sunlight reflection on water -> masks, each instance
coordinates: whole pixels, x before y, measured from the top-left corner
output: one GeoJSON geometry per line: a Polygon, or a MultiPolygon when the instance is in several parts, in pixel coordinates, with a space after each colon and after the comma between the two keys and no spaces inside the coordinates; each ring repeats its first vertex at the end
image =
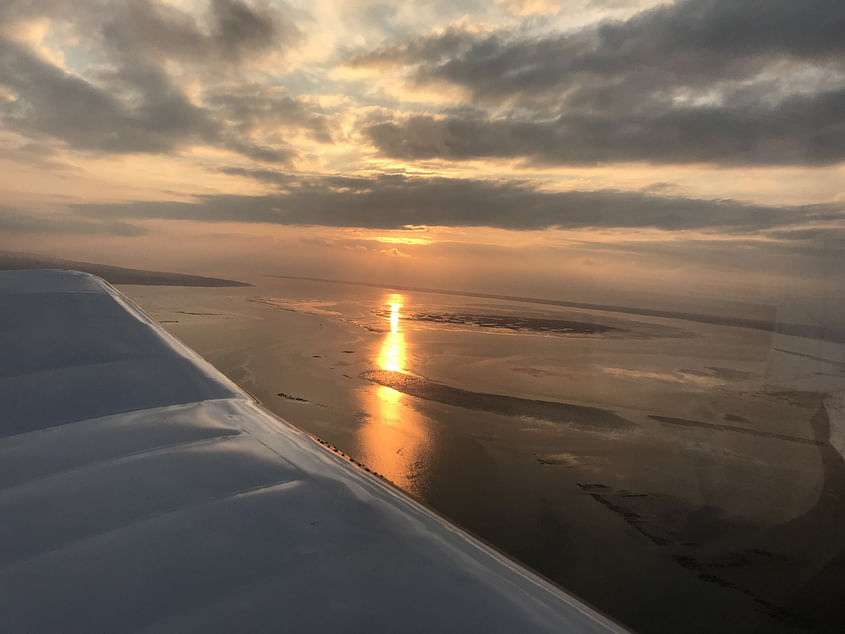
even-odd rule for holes
{"type": "MultiPolygon", "coordinates": [[[[390,325],[390,331],[386,336],[381,346],[376,362],[379,369],[394,371],[404,371],[407,362],[406,353],[406,347],[404,335],[399,329],[400,310],[402,305],[399,301],[393,301],[389,303],[390,309],[389,321],[390,325]]],[[[391,295],[391,300],[402,299],[400,295],[391,295]]]]}
{"type": "MultiPolygon", "coordinates": [[[[365,464],[398,486],[417,495],[421,494],[419,475],[424,469],[424,457],[429,453],[431,441],[427,421],[407,403],[407,396],[389,387],[378,385],[363,391],[367,420],[359,433],[365,464]]],[[[404,296],[391,293],[384,302],[390,310],[388,318],[390,330],[385,336],[375,358],[377,369],[399,372],[407,371],[407,343],[400,322],[404,296]]]]}

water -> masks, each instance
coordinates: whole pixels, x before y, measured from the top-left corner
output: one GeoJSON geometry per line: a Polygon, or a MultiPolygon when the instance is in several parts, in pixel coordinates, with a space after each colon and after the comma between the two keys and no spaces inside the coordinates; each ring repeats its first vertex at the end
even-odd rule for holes
{"type": "Polygon", "coordinates": [[[830,395],[845,391],[845,345],[771,332],[667,317],[301,280],[263,278],[247,289],[122,288],[155,318],[282,417],[344,451],[407,492],[637,630],[659,632],[708,631],[830,631],[843,622],[845,471],[841,454],[831,445],[830,395]]]}

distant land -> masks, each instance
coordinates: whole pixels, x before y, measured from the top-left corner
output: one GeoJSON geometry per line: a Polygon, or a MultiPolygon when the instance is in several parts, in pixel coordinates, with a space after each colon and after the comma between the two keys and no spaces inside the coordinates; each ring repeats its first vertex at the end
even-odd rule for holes
{"type": "Polygon", "coordinates": [[[543,298],[514,296],[466,291],[371,283],[366,282],[288,275],[270,275],[277,278],[353,285],[380,288],[389,290],[432,293],[459,296],[520,302],[617,313],[675,319],[716,325],[746,328],[818,340],[845,343],[845,329],[836,329],[819,325],[793,323],[776,320],[756,319],[741,317],[694,313],[680,311],[653,309],[641,307],[589,303],[543,298]]]}
{"type": "Polygon", "coordinates": [[[41,269],[71,269],[96,275],[113,284],[200,287],[247,287],[252,285],[244,282],[225,279],[177,273],[135,269],[102,264],[76,261],[31,254],[8,252],[0,252],[0,270],[41,269]]]}

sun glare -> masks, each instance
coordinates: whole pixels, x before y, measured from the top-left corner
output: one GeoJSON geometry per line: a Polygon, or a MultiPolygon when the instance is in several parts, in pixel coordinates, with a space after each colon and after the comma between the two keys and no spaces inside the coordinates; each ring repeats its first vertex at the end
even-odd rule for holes
{"type": "Polygon", "coordinates": [[[427,245],[433,242],[431,239],[423,238],[394,237],[392,236],[378,236],[371,239],[382,243],[410,245],[427,245]]]}
{"type": "MultiPolygon", "coordinates": [[[[365,408],[369,413],[368,422],[362,427],[360,435],[363,452],[369,466],[392,482],[409,491],[416,492],[418,484],[414,476],[430,444],[425,422],[422,416],[407,405],[405,394],[387,386],[377,385],[373,391],[367,393],[365,408]]],[[[382,370],[394,372],[407,372],[407,349],[405,335],[401,328],[401,311],[405,300],[402,295],[392,294],[385,299],[384,306],[389,309],[387,318],[390,328],[384,337],[375,359],[377,367],[382,370]]]]}
{"type": "Polygon", "coordinates": [[[404,333],[400,332],[400,317],[403,297],[393,293],[386,304],[390,308],[389,317],[390,330],[382,343],[377,359],[378,367],[383,370],[402,372],[405,368],[406,357],[404,333]]]}

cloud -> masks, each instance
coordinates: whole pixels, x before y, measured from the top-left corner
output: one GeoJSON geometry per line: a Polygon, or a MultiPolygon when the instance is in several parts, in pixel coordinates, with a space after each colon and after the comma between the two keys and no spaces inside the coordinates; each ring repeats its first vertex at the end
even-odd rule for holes
{"type": "Polygon", "coordinates": [[[361,69],[398,67],[415,87],[446,84],[461,88],[475,107],[438,115],[398,116],[362,127],[366,135],[383,154],[401,159],[440,158],[455,160],[484,157],[526,157],[545,163],[576,164],[619,161],[642,161],[658,163],[781,164],[819,165],[843,161],[845,152],[845,4],[837,0],[773,0],[764,6],[749,0],[685,0],[638,13],[625,21],[605,22],[575,31],[532,36],[520,30],[487,32],[459,27],[389,45],[351,58],[347,65],[361,69]]]}
{"type": "Polygon", "coordinates": [[[562,3],[558,0],[498,0],[498,4],[502,5],[506,11],[514,15],[521,16],[540,15],[545,16],[558,14],[563,8],[562,3]]]}
{"type": "Polygon", "coordinates": [[[352,55],[345,63],[346,67],[359,68],[401,65],[406,64],[434,64],[446,61],[470,50],[479,40],[479,35],[461,26],[453,26],[433,35],[413,37],[402,43],[386,45],[374,51],[352,55]]]}
{"type": "Polygon", "coordinates": [[[624,22],[605,22],[576,31],[536,37],[522,35],[519,31],[473,32],[458,27],[351,58],[349,65],[388,64],[414,66],[417,80],[444,80],[467,87],[477,100],[501,101],[510,98],[530,99],[549,92],[557,99],[570,90],[618,81],[643,85],[646,90],[701,84],[753,75],[766,66],[787,60],[834,63],[839,67],[845,47],[841,34],[845,24],[845,7],[837,0],[808,0],[799,4],[788,0],[772,0],[762,7],[751,0],[685,0],[639,13],[624,22]]]}
{"type": "Polygon", "coordinates": [[[840,258],[845,258],[845,226],[801,226],[776,229],[767,232],[767,236],[780,240],[803,243],[810,249],[818,251],[824,250],[827,257],[834,256],[840,258]]]}
{"type": "MultiPolygon", "coordinates": [[[[139,57],[116,57],[116,65],[101,67],[95,77],[83,77],[42,58],[26,44],[0,37],[0,89],[5,88],[13,97],[0,100],[0,117],[5,127],[31,139],[56,138],[75,150],[103,153],[172,153],[191,145],[204,145],[223,148],[262,162],[289,163],[298,155],[285,138],[303,132],[319,142],[332,142],[329,119],[315,104],[287,95],[282,89],[252,84],[208,87],[199,104],[192,100],[158,60],[139,57]]],[[[249,36],[228,25],[237,32],[229,36],[234,42],[225,46],[247,46],[234,43],[249,36]]],[[[167,41],[172,35],[166,29],[160,37],[167,41]]],[[[152,46],[156,39],[151,36],[146,45],[152,46]]]]}
{"type": "Polygon", "coordinates": [[[64,216],[46,216],[22,213],[15,210],[0,208],[0,230],[4,234],[53,234],[76,235],[104,235],[130,237],[145,235],[147,231],[140,227],[120,221],[94,221],[64,216]]]}
{"type": "Polygon", "coordinates": [[[234,133],[239,135],[259,133],[263,130],[276,131],[280,128],[302,130],[315,140],[322,143],[332,143],[332,125],[330,119],[319,106],[303,99],[290,96],[280,89],[253,84],[247,84],[223,89],[210,89],[204,96],[204,101],[210,109],[214,110],[217,116],[229,124],[234,133]]]}
{"type": "Polygon", "coordinates": [[[231,66],[252,62],[268,53],[285,51],[299,44],[303,37],[294,21],[292,12],[284,3],[246,2],[239,0],[206,0],[198,13],[184,10],[173,3],[160,0],[134,0],[130,2],[111,2],[107,0],[8,0],[0,6],[0,18],[7,24],[47,17],[62,22],[87,44],[92,44],[109,58],[119,57],[144,62],[169,60],[197,64],[212,64],[218,71],[222,65],[231,66]]]}
{"type": "MultiPolygon", "coordinates": [[[[152,218],[271,223],[283,225],[313,225],[394,229],[418,225],[463,227],[480,226],[519,230],[534,230],[550,228],[655,228],[670,231],[698,230],[750,234],[807,223],[842,223],[845,219],[845,206],[834,204],[799,206],[761,206],[730,200],[710,200],[660,196],[639,192],[607,190],[554,192],[540,189],[528,182],[445,178],[416,178],[386,174],[371,178],[318,177],[298,181],[277,193],[257,196],[213,195],[197,197],[194,202],[135,201],[118,204],[81,204],[72,206],[77,214],[111,219],[124,218],[152,218]]],[[[257,173],[252,176],[265,181],[270,180],[267,174],[257,173]]]]}
{"type": "Polygon", "coordinates": [[[260,10],[238,0],[212,0],[211,6],[214,26],[211,32],[211,38],[224,58],[232,58],[241,59],[247,55],[258,53],[282,42],[298,41],[300,35],[297,27],[278,11],[266,6],[260,10]]]}
{"type": "Polygon", "coordinates": [[[642,161],[657,163],[677,163],[706,162],[727,165],[823,165],[845,161],[845,88],[815,95],[791,97],[770,109],[750,109],[703,106],[680,108],[668,106],[641,112],[620,113],[611,117],[599,112],[562,114],[551,120],[532,121],[511,117],[492,118],[476,111],[466,111],[444,116],[418,115],[394,118],[364,127],[362,132],[384,155],[409,160],[439,158],[453,160],[484,158],[528,158],[535,162],[551,164],[592,164],[609,162],[642,161]]]}
{"type": "Polygon", "coordinates": [[[136,103],[126,103],[109,91],[40,59],[23,45],[0,38],[0,84],[12,90],[17,98],[0,103],[0,113],[7,127],[34,136],[46,135],[58,138],[79,149],[113,152],[161,152],[170,150],[186,140],[215,134],[215,127],[204,111],[194,106],[155,69],[138,67],[122,80],[139,88],[146,98],[136,103]]]}
{"type": "Polygon", "coordinates": [[[294,175],[267,169],[252,169],[233,166],[231,167],[225,167],[218,170],[222,173],[235,176],[241,176],[262,182],[279,186],[283,186],[291,184],[295,182],[295,177],[294,175]]]}
{"type": "Polygon", "coordinates": [[[236,137],[229,139],[224,147],[256,161],[276,163],[289,163],[297,156],[297,152],[293,149],[277,143],[275,147],[269,146],[264,146],[247,141],[241,140],[236,137]]]}

